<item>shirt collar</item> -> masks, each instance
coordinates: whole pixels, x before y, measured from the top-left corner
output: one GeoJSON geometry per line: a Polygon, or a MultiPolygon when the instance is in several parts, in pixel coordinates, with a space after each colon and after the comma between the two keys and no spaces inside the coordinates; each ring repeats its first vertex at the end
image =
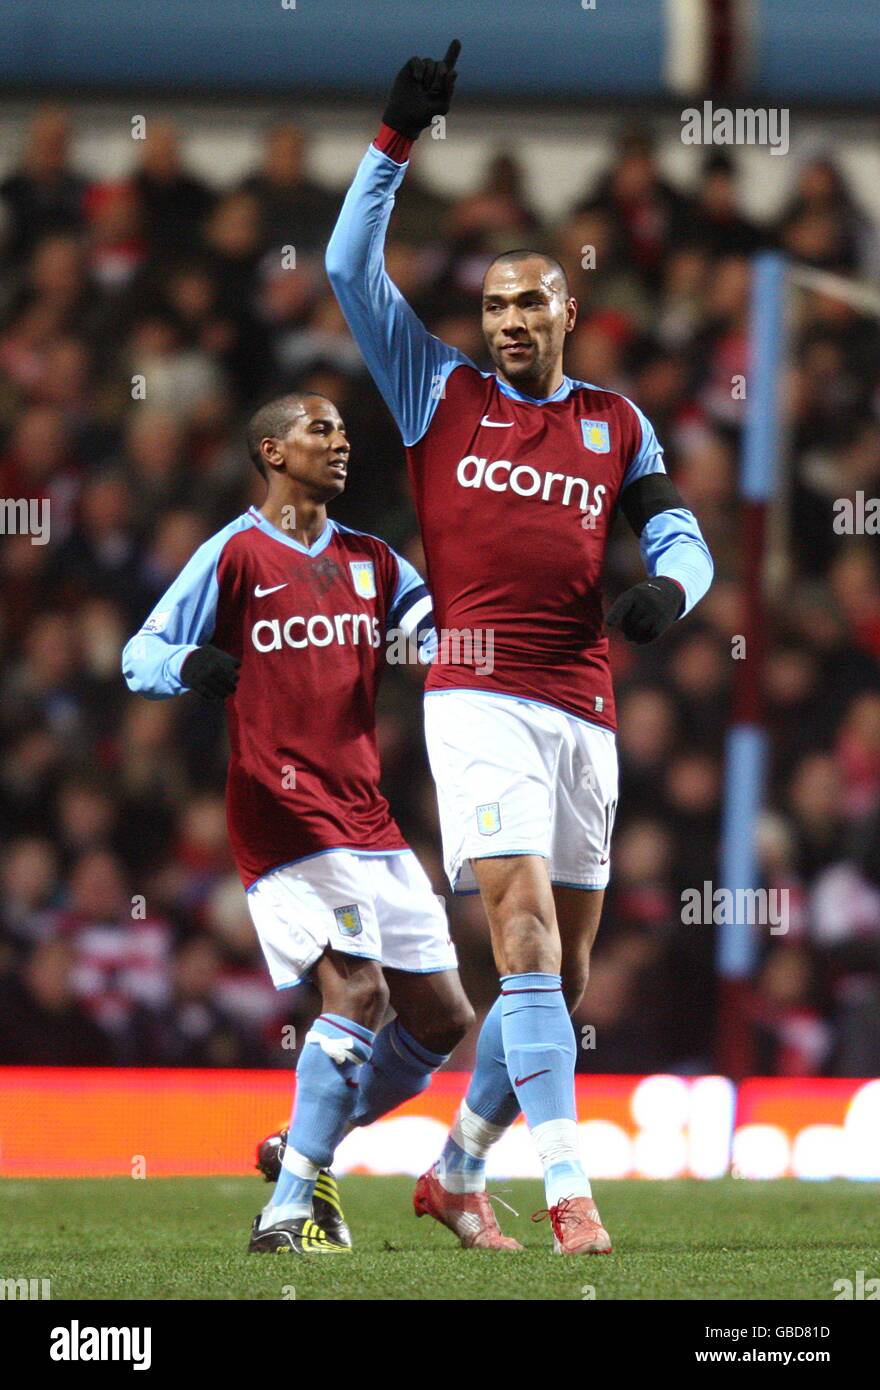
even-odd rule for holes
{"type": "Polygon", "coordinates": [[[320,554],[327,546],[332,538],[335,528],[335,523],[329,517],[323,530],[310,547],[304,545],[272,524],[255,506],[250,506],[248,514],[263,531],[272,538],[302,554],[314,557],[320,554]]]}
{"type": "Polygon", "coordinates": [[[496,380],[500,391],[509,398],[537,405],[544,405],[565,399],[570,394],[572,387],[572,381],[567,376],[563,376],[563,382],[554,394],[546,398],[534,398],[518,391],[496,375],[496,380]]]}

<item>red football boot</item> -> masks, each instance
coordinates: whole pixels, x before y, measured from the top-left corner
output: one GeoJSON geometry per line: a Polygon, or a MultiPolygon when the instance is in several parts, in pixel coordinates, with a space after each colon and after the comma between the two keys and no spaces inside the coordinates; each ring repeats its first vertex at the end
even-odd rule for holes
{"type": "Polygon", "coordinates": [[[554,1249],[556,1253],[572,1255],[577,1254],[611,1254],[612,1248],[610,1236],[603,1226],[596,1206],[592,1198],[582,1197],[567,1197],[549,1209],[534,1214],[532,1220],[537,1222],[549,1217],[554,1235],[554,1249]]]}
{"type": "Polygon", "coordinates": [[[491,1204],[485,1192],[454,1194],[444,1189],[432,1167],[418,1179],[413,1196],[414,1209],[417,1216],[428,1214],[452,1231],[458,1238],[463,1248],[493,1250],[519,1251],[524,1248],[518,1241],[501,1233],[491,1204]]]}

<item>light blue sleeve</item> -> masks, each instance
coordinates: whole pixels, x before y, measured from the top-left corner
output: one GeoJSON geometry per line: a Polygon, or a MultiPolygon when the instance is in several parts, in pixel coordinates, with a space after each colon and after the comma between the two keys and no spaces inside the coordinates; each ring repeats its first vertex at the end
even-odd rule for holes
{"type": "Polygon", "coordinates": [[[640,422],[642,431],[642,438],[640,447],[628,466],[621,485],[621,492],[637,479],[651,473],[666,473],[663,457],[663,451],[652,425],[642,411],[629,399],[625,398],[640,422]]]}
{"type": "Polygon", "coordinates": [[[392,549],[398,568],[398,578],[392,603],[388,614],[387,627],[399,629],[407,637],[415,633],[421,662],[430,662],[436,653],[437,637],[434,625],[432,598],[425,582],[412,564],[392,549]]]}
{"type": "Polygon", "coordinates": [[[228,529],[212,537],[197,550],[176,579],[158,602],[138,633],[129,640],[122,653],[122,671],[129,689],[152,699],[168,698],[186,691],[180,679],[181,667],[188,654],[209,640],[214,631],[218,598],[217,565],[228,536],[228,529]]]}
{"type": "Polygon", "coordinates": [[[384,265],[384,242],[396,192],[409,165],[400,165],[371,145],[364,157],[346,197],[326,250],[325,267],[341,308],[373,378],[397,423],[406,446],[416,443],[428,429],[451,372],[461,364],[473,365],[464,354],[429,333],[390,279],[384,265]]]}
{"type": "Polygon", "coordinates": [[[658,513],[647,522],[639,539],[640,550],[648,575],[663,575],[678,581],[685,590],[685,604],[680,617],[689,612],[709,589],[714,575],[713,562],[695,517],[688,508],[677,508],[658,513]]]}
{"type": "MultiPolygon", "coordinates": [[[[713,563],[695,516],[688,508],[672,508],[657,514],[646,523],[639,538],[640,552],[649,576],[663,575],[678,581],[685,590],[685,602],[680,618],[689,612],[710,588],[714,572],[713,563]]],[[[640,421],[642,429],[642,443],[625,472],[621,492],[637,479],[653,473],[666,473],[662,450],[651,422],[632,401],[628,401],[640,421]]]]}

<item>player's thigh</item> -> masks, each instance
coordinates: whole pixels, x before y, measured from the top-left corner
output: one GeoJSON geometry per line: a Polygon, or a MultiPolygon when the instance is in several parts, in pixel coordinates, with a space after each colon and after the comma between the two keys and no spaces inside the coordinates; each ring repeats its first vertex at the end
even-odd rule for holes
{"type": "Polygon", "coordinates": [[[340,1015],[374,1031],[379,1026],[386,1011],[389,998],[389,991],[380,963],[328,948],[313,967],[312,978],[321,994],[323,1011],[340,1015]]]}
{"type": "Polygon", "coordinates": [[[474,1021],[474,1013],[463,987],[457,970],[445,970],[420,973],[387,968],[385,974],[390,994],[390,1002],[402,1024],[413,1037],[429,1050],[441,1054],[448,1054],[457,1046],[474,1021]]]}
{"type": "Polygon", "coordinates": [[[473,859],[471,863],[489,924],[495,961],[501,975],[533,972],[559,973],[561,961],[561,948],[547,859],[536,855],[522,855],[473,859]]]}
{"type": "Polygon", "coordinates": [[[570,1012],[578,1006],[588,981],[591,952],[599,929],[605,894],[604,889],[582,890],[553,885],[553,894],[561,944],[562,962],[561,970],[563,991],[570,1012]]]}

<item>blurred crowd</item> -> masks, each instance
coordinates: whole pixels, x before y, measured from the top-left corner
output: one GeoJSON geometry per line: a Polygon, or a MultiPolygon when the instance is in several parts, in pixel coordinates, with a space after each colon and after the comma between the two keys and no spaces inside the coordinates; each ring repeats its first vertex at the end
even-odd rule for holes
{"type": "MultiPolygon", "coordinates": [[[[321,391],[338,404],[354,447],[350,483],[333,513],[344,523],[377,533],[422,565],[398,433],[367,375],[325,278],[322,254],[344,191],[306,176],[307,135],[289,123],[267,131],[260,165],[239,186],[216,191],[188,170],[183,135],[168,122],[151,122],[124,180],[85,181],[70,160],[70,116],[45,108],[30,121],[16,169],[0,183],[0,498],[51,500],[49,543],[9,533],[0,547],[0,1063],[290,1066],[281,1025],[306,1021],[314,1004],[308,988],[277,995],[269,984],[227,845],[222,794],[227,753],[223,714],[193,696],[154,703],[129,695],[119,673],[119,650],[199,543],[262,494],[243,447],[242,425],[257,403],[294,386],[321,391]]],[[[581,311],[566,357],[567,374],[627,393],[654,422],[672,477],[699,519],[716,564],[716,584],[697,611],[663,642],[643,650],[612,639],[620,728],[621,788],[610,887],[588,992],[575,1022],[596,1027],[596,1049],[582,1049],[579,1066],[600,1072],[705,1071],[717,1060],[716,927],[682,924],[681,891],[717,880],[725,735],[738,668],[731,637],[744,631],[744,562],[736,479],[746,380],[750,255],[777,246],[804,264],[853,278],[876,270],[878,230],[854,199],[832,154],[817,151],[800,166],[787,206],[771,226],[746,217],[735,155],[694,153],[694,182],[685,191],[664,179],[649,135],[627,128],[596,185],[572,190],[568,215],[547,227],[531,205],[517,157],[499,149],[468,196],[449,202],[420,174],[418,146],[392,221],[386,261],[393,280],[434,332],[486,366],[479,319],[480,278],[491,255],[517,245],[548,247],[564,262],[581,311]]],[[[789,932],[757,928],[757,962],[744,1009],[755,1040],[754,1073],[864,1075],[880,1070],[880,576],[876,536],[837,534],[835,499],[880,496],[880,324],[837,298],[813,292],[796,296],[784,392],[792,463],[779,522],[790,564],[770,609],[764,689],[772,753],[759,847],[764,885],[789,890],[789,932]]],[[[436,805],[422,747],[419,671],[394,667],[384,680],[379,723],[385,789],[400,824],[449,906],[467,988],[480,1015],[495,996],[496,979],[478,898],[451,899],[441,868],[436,805]]],[[[643,576],[636,542],[619,520],[608,554],[608,599],[643,576]]],[[[473,1037],[452,1061],[470,1066],[473,1037]]]]}

